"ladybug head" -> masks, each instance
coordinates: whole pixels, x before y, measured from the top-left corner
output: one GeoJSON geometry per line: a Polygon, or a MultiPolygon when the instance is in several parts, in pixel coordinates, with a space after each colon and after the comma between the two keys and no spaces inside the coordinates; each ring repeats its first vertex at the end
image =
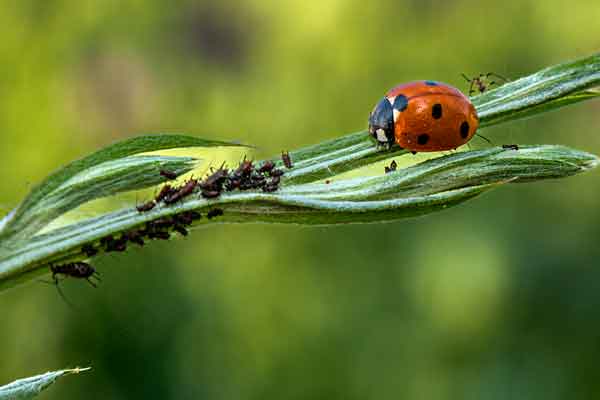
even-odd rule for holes
{"type": "Polygon", "coordinates": [[[369,118],[369,134],[373,136],[378,142],[378,143],[390,145],[394,143],[394,127],[393,108],[387,97],[384,97],[375,107],[369,118]]]}

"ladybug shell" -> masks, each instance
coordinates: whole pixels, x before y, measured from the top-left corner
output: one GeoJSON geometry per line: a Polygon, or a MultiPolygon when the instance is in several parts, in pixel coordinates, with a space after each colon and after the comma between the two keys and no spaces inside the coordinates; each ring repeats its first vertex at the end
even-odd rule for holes
{"type": "Polygon", "coordinates": [[[452,86],[443,83],[431,81],[416,81],[397,86],[389,91],[386,96],[393,108],[394,132],[395,142],[401,147],[414,152],[422,152],[441,151],[454,149],[468,142],[474,135],[478,127],[479,122],[476,111],[468,97],[452,86]]]}

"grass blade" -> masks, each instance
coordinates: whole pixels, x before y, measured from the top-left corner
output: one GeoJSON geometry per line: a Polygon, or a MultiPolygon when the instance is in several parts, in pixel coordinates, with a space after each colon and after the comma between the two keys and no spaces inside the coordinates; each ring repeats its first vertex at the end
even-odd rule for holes
{"type": "Polygon", "coordinates": [[[194,210],[206,215],[207,210],[218,207],[224,210],[224,215],[215,220],[203,218],[195,223],[196,227],[215,222],[250,223],[262,222],[312,225],[384,222],[423,215],[453,206],[505,183],[566,177],[589,170],[598,165],[598,158],[590,154],[560,146],[530,146],[517,150],[496,148],[453,154],[427,161],[386,175],[340,180],[333,183],[310,183],[298,185],[287,184],[274,193],[252,192],[228,192],[213,200],[206,200],[196,194],[173,206],[161,205],[146,213],[140,213],[133,207],[70,225],[32,238],[16,248],[5,248],[0,254],[0,291],[49,272],[48,264],[84,259],[82,245],[97,245],[101,238],[107,235],[116,235],[143,228],[144,224],[161,218],[170,217],[185,211],[194,210]]]}
{"type": "Polygon", "coordinates": [[[74,368],[49,372],[31,377],[20,379],[6,385],[0,387],[0,400],[30,399],[35,397],[52,384],[60,377],[72,374],[78,374],[81,372],[87,371],[91,368],[74,368]]]}
{"type": "Polygon", "coordinates": [[[51,175],[31,191],[24,201],[0,223],[0,238],[5,240],[18,233],[16,239],[25,237],[36,232],[59,215],[90,200],[128,190],[134,190],[158,184],[163,180],[156,173],[161,168],[171,169],[179,175],[193,168],[192,158],[141,158],[136,154],[168,149],[194,147],[240,146],[241,145],[225,142],[201,139],[182,135],[166,135],[162,134],[136,137],[115,143],[84,158],[73,162],[51,175]],[[96,176],[96,179],[81,179],[82,176],[96,176]],[[71,184],[74,180],[79,180],[78,184],[71,184]],[[97,196],[91,196],[95,192],[97,196]],[[133,165],[138,162],[138,166],[133,165]]]}

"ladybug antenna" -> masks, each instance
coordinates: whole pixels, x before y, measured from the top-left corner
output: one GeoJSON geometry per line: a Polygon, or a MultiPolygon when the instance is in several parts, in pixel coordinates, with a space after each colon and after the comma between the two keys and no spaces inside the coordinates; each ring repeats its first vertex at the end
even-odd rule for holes
{"type": "Polygon", "coordinates": [[[478,136],[483,139],[491,145],[493,145],[492,141],[486,137],[478,133],[477,136],[478,136]]]}

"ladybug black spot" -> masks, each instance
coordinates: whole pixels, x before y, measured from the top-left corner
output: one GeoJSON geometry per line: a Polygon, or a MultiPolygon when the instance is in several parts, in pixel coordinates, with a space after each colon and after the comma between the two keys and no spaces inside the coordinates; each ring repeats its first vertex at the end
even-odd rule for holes
{"type": "Polygon", "coordinates": [[[429,86],[438,86],[438,83],[434,81],[428,80],[424,81],[425,84],[429,86]]]}
{"type": "Polygon", "coordinates": [[[464,121],[460,126],[460,134],[462,138],[467,138],[469,133],[469,127],[470,129],[468,122],[464,121]]]}
{"type": "Polygon", "coordinates": [[[423,134],[419,134],[417,138],[417,143],[420,145],[425,145],[429,140],[429,135],[424,133],[423,134]]]}
{"type": "Polygon", "coordinates": [[[394,101],[393,108],[401,112],[405,110],[406,109],[408,105],[408,101],[407,97],[401,94],[397,96],[396,97],[394,101]]]}
{"type": "Polygon", "coordinates": [[[442,105],[438,103],[437,103],[433,105],[432,110],[432,117],[435,119],[440,119],[442,116],[442,105]]]}

